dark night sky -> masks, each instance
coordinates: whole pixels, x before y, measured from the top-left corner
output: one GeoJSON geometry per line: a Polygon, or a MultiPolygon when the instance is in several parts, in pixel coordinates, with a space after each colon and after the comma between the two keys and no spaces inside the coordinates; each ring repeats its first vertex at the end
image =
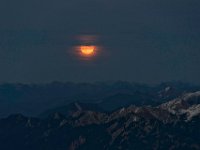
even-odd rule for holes
{"type": "Polygon", "coordinates": [[[117,80],[122,80],[149,83],[154,83],[172,80],[200,83],[200,0],[97,0],[0,0],[0,82],[38,82],[65,81],[74,81],[79,82],[117,80]],[[95,59],[85,61],[80,59],[75,55],[71,53],[73,46],[79,44],[75,38],[81,35],[89,35],[97,37],[97,44],[102,48],[95,59]]]}

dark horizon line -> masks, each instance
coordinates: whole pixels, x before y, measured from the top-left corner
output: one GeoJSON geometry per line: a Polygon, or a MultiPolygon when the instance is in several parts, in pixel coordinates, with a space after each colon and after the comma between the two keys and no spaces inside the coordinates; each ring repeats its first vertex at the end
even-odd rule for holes
{"type": "Polygon", "coordinates": [[[164,84],[178,84],[193,85],[200,86],[200,84],[198,83],[191,82],[178,80],[172,80],[166,81],[168,80],[164,81],[155,83],[148,83],[136,81],[117,80],[113,80],[97,81],[76,81],[78,82],[74,81],[60,81],[54,80],[56,81],[42,82],[10,82],[8,81],[4,82],[0,82],[0,86],[3,85],[9,84],[18,85],[42,85],[59,84],[78,84],[76,85],[81,84],[109,84],[122,83],[126,83],[130,84],[151,86],[156,86],[164,84]]]}

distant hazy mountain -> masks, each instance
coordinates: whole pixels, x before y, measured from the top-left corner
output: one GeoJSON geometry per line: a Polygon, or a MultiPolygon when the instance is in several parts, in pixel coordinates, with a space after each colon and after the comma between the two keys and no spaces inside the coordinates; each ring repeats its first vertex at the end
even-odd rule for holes
{"type": "Polygon", "coordinates": [[[26,117],[22,115],[12,115],[6,118],[0,120],[0,149],[5,150],[14,150],[12,149],[29,150],[131,150],[136,149],[169,150],[167,149],[176,150],[200,150],[200,92],[186,93],[172,100],[157,106],[136,106],[132,105],[122,108],[111,113],[107,113],[91,110],[96,108],[92,106],[94,105],[74,103],[62,108],[64,114],[58,112],[60,109],[56,109],[50,113],[48,117],[42,119],[26,117]]]}
{"type": "Polygon", "coordinates": [[[139,106],[144,105],[152,105],[154,106],[167,101],[187,92],[191,92],[195,91],[200,90],[200,87],[183,83],[177,82],[171,82],[159,84],[160,85],[150,86],[141,84],[125,82],[109,82],[85,83],[81,83],[77,84],[68,82],[69,83],[52,82],[54,83],[46,84],[0,84],[0,117],[6,116],[12,113],[21,113],[27,115],[35,116],[47,110],[62,106],[67,105],[74,102],[87,103],[97,103],[101,107],[109,111],[112,111],[121,107],[127,106],[131,104],[139,106]]]}
{"type": "Polygon", "coordinates": [[[149,93],[133,92],[135,93],[128,94],[120,93],[103,98],[101,102],[98,103],[98,105],[102,107],[104,109],[110,111],[131,105],[132,104],[137,106],[148,105],[157,105],[161,103],[162,101],[154,95],[150,95],[149,93]]]}

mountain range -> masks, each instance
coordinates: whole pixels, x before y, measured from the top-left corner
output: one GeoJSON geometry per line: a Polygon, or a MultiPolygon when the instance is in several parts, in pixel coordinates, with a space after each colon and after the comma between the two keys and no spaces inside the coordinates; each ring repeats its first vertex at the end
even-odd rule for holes
{"type": "MultiPolygon", "coordinates": [[[[185,92],[170,100],[163,100],[162,103],[155,105],[135,105],[133,104],[115,109],[111,111],[107,111],[98,106],[99,103],[92,103],[74,102],[68,105],[45,111],[39,117],[28,117],[21,114],[16,114],[0,119],[0,149],[5,150],[11,150],[15,149],[26,150],[94,150],[138,150],[142,149],[147,150],[182,150],[200,150],[200,91],[196,91],[194,92],[185,92]]],[[[163,92],[159,92],[159,94],[168,92],[170,88],[165,88],[163,92]]]]}
{"type": "Polygon", "coordinates": [[[122,107],[127,107],[131,105],[141,106],[146,105],[156,106],[162,103],[170,100],[177,97],[182,94],[189,92],[194,92],[200,90],[200,86],[194,85],[178,82],[166,82],[161,84],[149,86],[149,85],[134,83],[118,81],[119,82],[107,82],[85,83],[74,83],[70,82],[64,83],[58,82],[54,82],[47,84],[11,84],[6,83],[4,84],[0,84],[0,117],[4,117],[10,114],[20,113],[25,115],[32,116],[36,116],[41,114],[46,110],[53,109],[65,106],[71,103],[77,102],[84,103],[89,103],[97,105],[103,109],[107,111],[113,111],[122,107]]]}

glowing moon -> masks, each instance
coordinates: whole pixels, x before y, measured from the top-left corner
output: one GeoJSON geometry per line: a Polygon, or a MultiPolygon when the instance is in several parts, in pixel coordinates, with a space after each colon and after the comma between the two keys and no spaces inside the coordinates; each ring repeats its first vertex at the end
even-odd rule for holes
{"type": "Polygon", "coordinates": [[[95,46],[80,46],[80,50],[82,55],[87,56],[93,56],[95,53],[95,46]]]}

